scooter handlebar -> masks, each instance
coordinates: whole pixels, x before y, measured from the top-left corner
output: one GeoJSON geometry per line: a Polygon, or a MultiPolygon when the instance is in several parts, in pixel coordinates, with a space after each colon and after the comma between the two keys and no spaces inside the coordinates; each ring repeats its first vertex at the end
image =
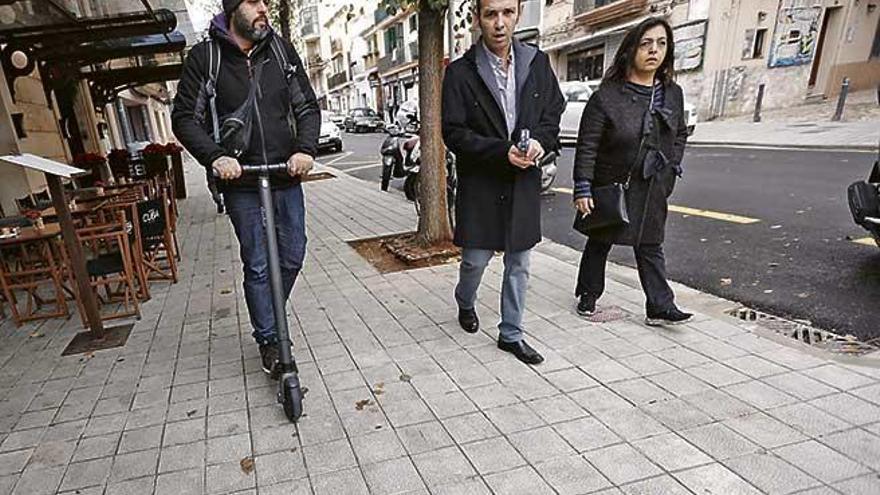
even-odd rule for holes
{"type": "MultiPolygon", "coordinates": [[[[286,171],[288,167],[287,163],[276,163],[272,164],[253,165],[245,164],[240,165],[243,174],[251,174],[268,173],[282,171],[286,171]]],[[[216,170],[212,170],[214,177],[218,177],[218,174],[216,170]]]]}

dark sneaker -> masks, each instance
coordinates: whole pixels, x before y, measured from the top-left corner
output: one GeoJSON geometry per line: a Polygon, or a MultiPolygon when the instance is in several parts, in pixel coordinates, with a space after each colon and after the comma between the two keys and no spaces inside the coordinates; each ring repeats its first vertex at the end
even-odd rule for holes
{"type": "Polygon", "coordinates": [[[475,310],[474,309],[466,310],[459,308],[458,320],[462,329],[469,333],[476,333],[479,328],[479,320],[475,310]]]}
{"type": "Polygon", "coordinates": [[[579,302],[577,306],[577,312],[580,316],[589,317],[596,315],[596,299],[591,296],[587,294],[582,294],[579,299],[579,302]]]}
{"type": "Polygon", "coordinates": [[[691,320],[694,314],[684,312],[675,307],[664,312],[653,314],[648,312],[645,322],[648,326],[653,326],[676,325],[685,323],[691,320]]]}
{"type": "Polygon", "coordinates": [[[523,340],[512,343],[504,342],[499,338],[497,345],[499,349],[513,354],[518,359],[526,364],[535,365],[542,363],[544,359],[536,350],[531,347],[523,340]]]}
{"type": "Polygon", "coordinates": [[[262,344],[259,346],[261,357],[262,371],[274,379],[277,378],[279,359],[278,344],[262,344]]]}

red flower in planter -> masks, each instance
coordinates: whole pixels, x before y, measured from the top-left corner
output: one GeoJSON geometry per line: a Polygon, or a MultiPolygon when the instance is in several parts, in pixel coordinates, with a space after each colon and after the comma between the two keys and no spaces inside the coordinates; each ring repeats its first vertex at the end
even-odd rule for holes
{"type": "Polygon", "coordinates": [[[176,143],[172,142],[170,142],[165,145],[166,153],[170,155],[172,154],[179,153],[183,151],[183,148],[176,143]]]}
{"type": "Polygon", "coordinates": [[[37,210],[33,209],[23,210],[22,214],[30,220],[32,221],[37,220],[37,219],[42,217],[41,212],[37,210]]]}
{"type": "Polygon", "coordinates": [[[167,155],[167,151],[165,145],[160,144],[156,143],[151,143],[142,150],[142,154],[145,158],[149,156],[163,156],[167,155]]]}

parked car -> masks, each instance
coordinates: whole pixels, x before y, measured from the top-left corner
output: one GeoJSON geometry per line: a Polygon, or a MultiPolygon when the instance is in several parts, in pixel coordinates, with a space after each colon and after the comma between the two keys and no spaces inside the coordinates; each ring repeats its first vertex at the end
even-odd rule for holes
{"type": "Polygon", "coordinates": [[[338,152],[342,150],[343,144],[339,127],[334,123],[330,114],[326,112],[322,112],[321,128],[318,143],[318,147],[319,151],[324,151],[331,150],[338,152]]]}
{"type": "Polygon", "coordinates": [[[574,146],[577,141],[581,117],[587,103],[594,90],[591,86],[590,82],[574,81],[565,81],[560,83],[560,88],[565,99],[566,105],[560,121],[560,135],[559,139],[562,146],[574,146]]]}
{"type": "Polygon", "coordinates": [[[687,130],[689,136],[693,134],[697,123],[697,112],[696,107],[692,104],[688,102],[685,95],[684,104],[684,112],[687,124],[687,130]]]}
{"type": "Polygon", "coordinates": [[[333,111],[327,110],[322,110],[322,115],[326,114],[331,121],[341,130],[344,129],[345,116],[339,113],[333,111]]]}
{"type": "Polygon", "coordinates": [[[344,127],[347,132],[373,132],[384,131],[384,123],[381,117],[373,110],[369,108],[355,108],[350,111],[344,122],[344,127]]]}

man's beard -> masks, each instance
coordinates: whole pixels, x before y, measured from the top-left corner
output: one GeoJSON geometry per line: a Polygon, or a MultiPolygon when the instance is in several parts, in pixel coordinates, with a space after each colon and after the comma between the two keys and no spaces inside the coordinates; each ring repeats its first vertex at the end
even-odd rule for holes
{"type": "Polygon", "coordinates": [[[269,28],[267,22],[262,29],[257,27],[252,23],[249,23],[245,17],[237,13],[233,15],[232,20],[237,33],[249,41],[256,43],[264,39],[269,34],[269,28]]]}

